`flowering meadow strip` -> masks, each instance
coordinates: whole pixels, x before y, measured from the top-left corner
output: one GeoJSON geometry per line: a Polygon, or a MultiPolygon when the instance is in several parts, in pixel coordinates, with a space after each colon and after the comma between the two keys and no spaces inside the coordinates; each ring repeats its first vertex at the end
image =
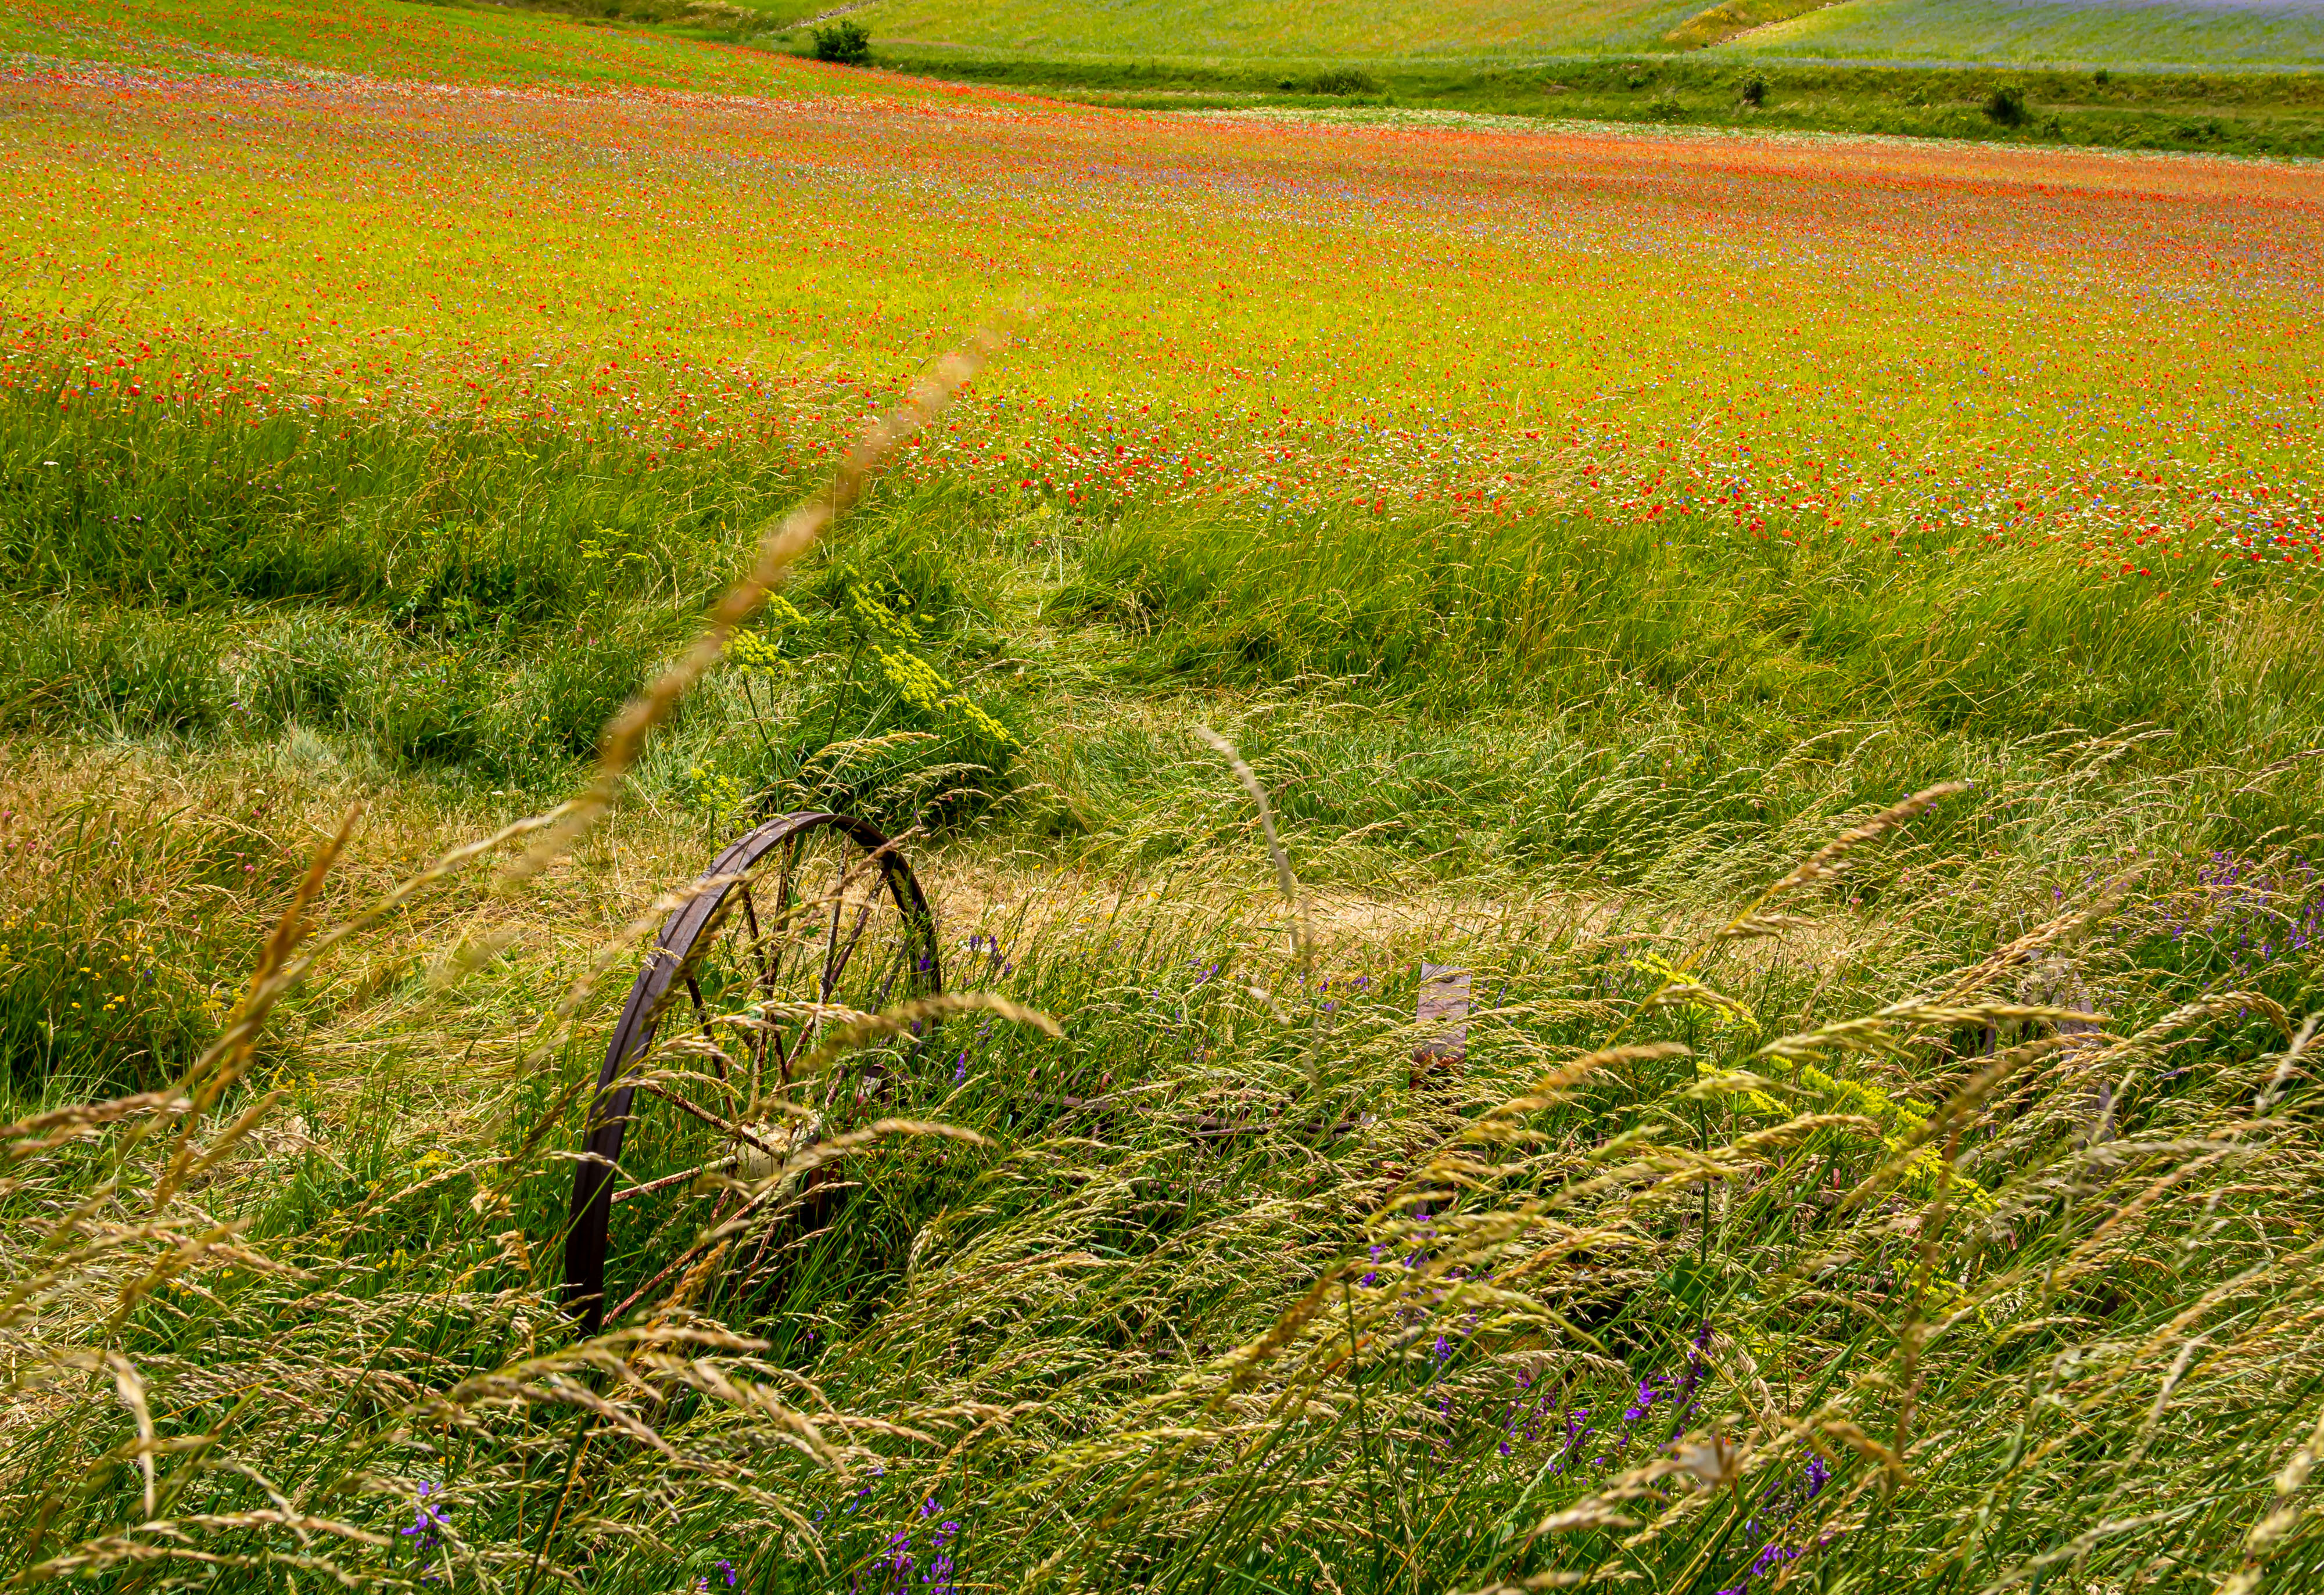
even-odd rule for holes
{"type": "Polygon", "coordinates": [[[1102,6],[1006,5],[998,0],[878,0],[863,16],[878,38],[983,51],[1104,58],[1282,58],[1305,68],[1319,60],[1497,57],[1524,60],[1605,49],[1653,49],[1674,18],[1668,0],[1563,0],[1554,7],[1493,0],[1440,0],[1426,5],[1391,3],[1296,9],[1259,0],[1213,0],[1197,11],[1165,4],[1113,4],[1102,6]]]}
{"type": "Polygon", "coordinates": [[[2324,10],[2309,0],[2268,0],[2174,5],[2150,4],[2092,4],[2083,0],[1892,0],[1881,5],[1792,7],[1801,14],[1736,37],[1721,53],[1843,60],[1965,60],[2034,65],[2140,61],[2218,64],[2264,62],[2314,66],[2324,61],[2324,10]]]}
{"type": "Polygon", "coordinates": [[[904,471],[1078,509],[1204,502],[1478,517],[1551,511],[1684,527],[1687,538],[2052,550],[2099,575],[2163,582],[2284,575],[2324,564],[2316,489],[2322,176],[2297,168],[1895,144],[1354,129],[1111,115],[977,91],[768,99],[78,68],[18,69],[0,81],[17,134],[0,159],[11,213],[0,326],[12,384],[78,373],[58,401],[122,396],[212,420],[270,411],[456,415],[643,440],[653,451],[748,447],[816,466],[958,331],[1027,299],[1047,314],[904,471]]]}
{"type": "Polygon", "coordinates": [[[392,4],[391,0],[272,0],[263,6],[205,0],[93,0],[88,4],[60,5],[51,0],[13,0],[0,14],[0,48],[62,61],[130,64],[235,74],[316,76],[354,71],[377,78],[510,85],[619,86],[738,93],[852,92],[853,76],[768,51],[678,38],[644,29],[586,24],[575,18],[496,6],[457,7],[392,4]]]}

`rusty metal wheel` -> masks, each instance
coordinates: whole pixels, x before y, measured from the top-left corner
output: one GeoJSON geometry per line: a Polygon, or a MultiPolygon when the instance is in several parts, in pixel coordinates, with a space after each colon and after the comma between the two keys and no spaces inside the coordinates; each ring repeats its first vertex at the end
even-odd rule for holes
{"type": "Polygon", "coordinates": [[[824,1113],[850,1111],[872,1083],[835,1074],[809,1101],[784,1089],[831,1021],[830,1008],[872,1012],[942,989],[935,922],[913,873],[891,842],[871,825],[834,813],[791,813],[759,826],[718,854],[690,900],[669,916],[631,991],[609,1044],[589,1111],[584,1158],[576,1164],[565,1251],[566,1304],[590,1333],[704,1267],[715,1270],[693,1299],[699,1311],[733,1312],[762,1286],[783,1204],[774,1188],[747,1201],[720,1174],[757,1180],[814,1137],[821,1120],[770,1110],[776,1099],[824,1113]],[[752,1222],[715,1258],[701,1237],[738,1216],[752,1222]],[[686,1028],[656,1047],[665,1019],[686,1028]]]}

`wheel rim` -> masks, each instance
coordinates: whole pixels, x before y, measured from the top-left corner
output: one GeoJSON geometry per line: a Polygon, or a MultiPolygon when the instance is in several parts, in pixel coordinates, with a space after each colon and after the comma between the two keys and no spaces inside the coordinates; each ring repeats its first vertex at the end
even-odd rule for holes
{"type": "Polygon", "coordinates": [[[786,1191],[772,1185],[749,1203],[705,1175],[761,1176],[813,1139],[822,1113],[846,1114],[881,1083],[835,1071],[805,1102],[793,1074],[830,1024],[829,1008],[871,1012],[942,990],[934,921],[915,877],[891,841],[868,824],[826,812],[778,816],[736,841],[715,857],[687,902],[668,916],[613,1028],[593,1097],[569,1212],[565,1260],[566,1302],[588,1333],[699,1270],[705,1311],[740,1305],[762,1286],[786,1191]],[[701,1244],[705,1231],[738,1217],[752,1225],[717,1248],[701,1244]],[[768,1111],[770,1097],[819,1111],[816,1119],[768,1111]]]}

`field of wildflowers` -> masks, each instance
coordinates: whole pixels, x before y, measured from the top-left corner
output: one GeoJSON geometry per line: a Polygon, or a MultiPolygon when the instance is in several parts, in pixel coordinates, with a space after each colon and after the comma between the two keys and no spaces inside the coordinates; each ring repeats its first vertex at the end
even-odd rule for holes
{"type": "Polygon", "coordinates": [[[0,1563],[13,1588],[77,1576],[130,1590],[2303,1590],[2324,1578],[2311,1475],[2324,1443],[2314,1041],[2324,1000],[2324,527],[2317,319],[2324,180],[2309,166],[1868,141],[1101,110],[493,8],[23,0],[0,22],[0,1563]],[[718,1081],[784,1022],[830,1038],[712,1127],[726,1161],[622,1171],[677,1261],[604,1336],[580,1337],[558,1295],[574,1153],[613,1009],[648,938],[715,850],[766,812],[833,806],[899,832],[933,899],[948,1003],[872,1017],[715,982],[634,1066],[654,1101],[718,1081]]]}
{"type": "Polygon", "coordinates": [[[1215,0],[1194,9],[1139,3],[1098,7],[1051,4],[1010,7],[982,0],[873,0],[863,14],[875,34],[909,43],[1121,58],[1167,56],[1355,59],[1387,57],[1543,55],[1646,46],[1695,8],[1685,0],[1575,0],[1552,6],[1514,5],[1506,0],[1457,0],[1452,5],[1421,7],[1389,0],[1333,7],[1318,14],[1299,15],[1248,0],[1215,0]]]}
{"type": "Polygon", "coordinates": [[[435,6],[385,0],[288,0],[263,6],[217,4],[212,0],[107,0],[70,7],[40,0],[14,0],[0,14],[0,45],[37,63],[83,61],[264,77],[341,73],[412,80],[689,89],[709,92],[766,93],[816,81],[812,68],[760,51],[743,51],[637,28],[583,27],[574,18],[493,6],[435,6]]]}
{"type": "Polygon", "coordinates": [[[2227,3],[2181,5],[2154,0],[2057,0],[2031,4],[2005,0],[1928,4],[1923,0],[1844,0],[1765,27],[1735,41],[1735,50],[1773,55],[2106,65],[2135,61],[2177,63],[2267,63],[2312,67],[2324,62],[2324,8],[2302,0],[2230,0],[2227,3]]]}
{"type": "Polygon", "coordinates": [[[1488,517],[1554,509],[1620,523],[1653,519],[1704,537],[1881,549],[1891,559],[2050,558],[2166,589],[2292,576],[2317,561],[2310,299],[2319,232],[2305,171],[1852,144],[1334,128],[1115,119],[976,93],[890,101],[613,97],[62,69],[15,76],[7,353],[16,383],[64,384],[60,403],[120,403],[204,418],[423,414],[622,438],[657,453],[744,445],[811,467],[931,355],[980,323],[1025,314],[1010,357],[904,466],[994,497],[1139,507],[1209,501],[1488,517]]]}
{"type": "MultiPolygon", "coordinates": [[[[859,11],[876,35],[915,45],[1060,57],[1342,60],[1572,57],[1603,51],[1648,51],[1701,41],[1695,18],[1724,8],[1740,11],[1739,23],[1757,25],[1745,42],[1767,54],[1913,59],[1933,61],[2264,63],[2324,62],[2324,14],[2308,0],[1843,0],[1723,8],[1713,0],[1567,0],[1542,6],[1476,0],[1425,7],[1388,0],[1301,14],[1249,0],[1216,0],[1194,7],[1134,0],[1103,6],[999,4],[997,0],[873,0],[859,11]]],[[[1708,30],[1714,39],[1734,32],[1732,25],[1708,30]]]]}

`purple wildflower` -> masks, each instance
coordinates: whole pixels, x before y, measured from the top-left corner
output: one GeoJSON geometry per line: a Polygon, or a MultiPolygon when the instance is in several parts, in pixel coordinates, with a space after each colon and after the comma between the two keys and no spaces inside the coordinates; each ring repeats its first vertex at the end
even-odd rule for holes
{"type": "Polygon", "coordinates": [[[400,1531],[401,1536],[417,1538],[416,1550],[423,1578],[432,1581],[442,1576],[441,1569],[431,1571],[427,1566],[429,1553],[441,1549],[441,1531],[449,1527],[438,1507],[430,1503],[429,1498],[438,1492],[431,1482],[422,1481],[419,1484],[415,1507],[415,1518],[411,1526],[400,1531]]]}

